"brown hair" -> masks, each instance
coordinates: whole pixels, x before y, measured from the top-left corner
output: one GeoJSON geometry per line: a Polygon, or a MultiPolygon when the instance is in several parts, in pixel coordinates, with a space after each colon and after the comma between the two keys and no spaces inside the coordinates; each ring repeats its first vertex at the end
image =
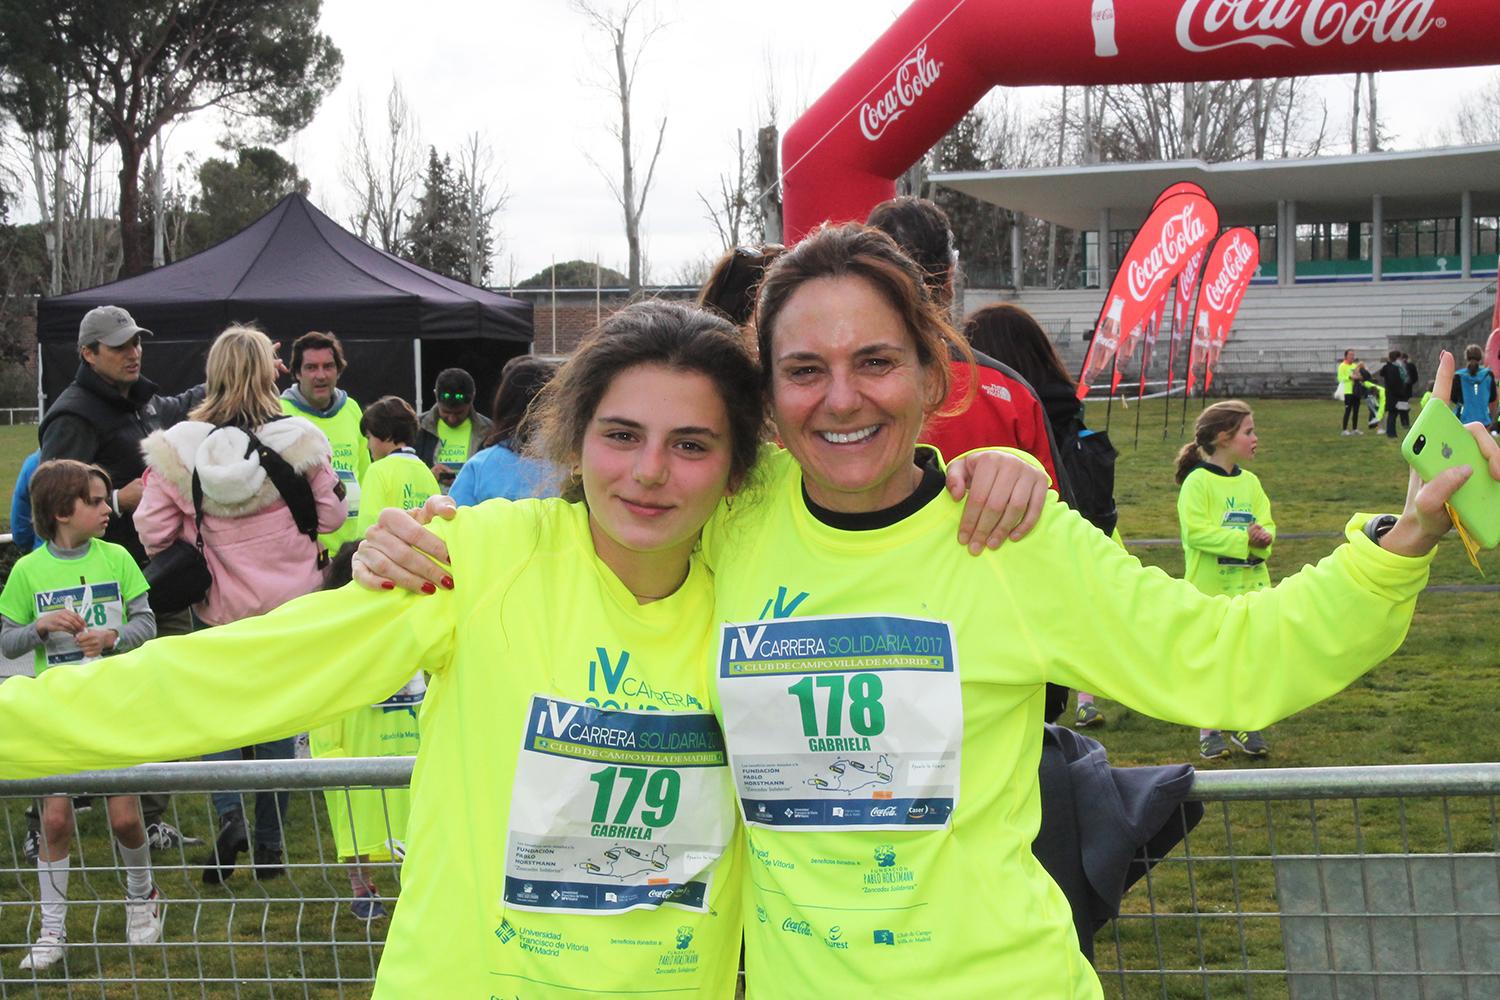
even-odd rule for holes
{"type": "Polygon", "coordinates": [[[1002,302],[983,307],[972,314],[966,322],[963,333],[974,348],[1012,367],[1034,388],[1056,384],[1076,387],[1076,381],[1070,376],[1055,347],[1041,326],[1027,310],[1018,305],[1002,302]]]}
{"type": "Polygon", "coordinates": [[[41,463],[34,472],[29,484],[33,524],[37,534],[48,542],[55,539],[59,518],[73,514],[75,501],[81,500],[87,503],[90,499],[90,480],[96,478],[103,482],[107,494],[112,488],[110,477],[98,466],[70,459],[57,459],[41,463]]]}
{"type": "Polygon", "coordinates": [[[512,450],[519,452],[525,448],[531,427],[525,416],[537,396],[556,374],[557,367],[555,363],[533,355],[520,355],[507,361],[503,367],[492,410],[492,430],[483,443],[485,447],[510,441],[512,450]]]}
{"type": "Polygon", "coordinates": [[[310,331],[298,337],[293,343],[290,368],[294,377],[299,373],[305,353],[310,350],[332,349],[336,371],[342,372],[347,364],[341,343],[336,335],[331,332],[310,331]]]}
{"type": "MultiPolygon", "coordinates": [[[[732,488],[741,487],[754,465],[765,425],[763,400],[754,363],[737,329],[728,321],[705,310],[675,302],[649,301],[630,305],[607,318],[595,331],[588,335],[537,398],[526,421],[535,421],[534,450],[560,468],[569,469],[578,464],[586,431],[604,394],[617,376],[636,366],[651,365],[707,376],[721,397],[729,420],[732,488]]],[[[573,470],[562,483],[561,496],[572,501],[584,500],[581,475],[573,470]]]]}
{"type": "Polygon", "coordinates": [[[220,425],[228,424],[251,429],[283,415],[275,382],[275,354],[273,344],[261,330],[249,325],[230,325],[214,340],[208,355],[206,367],[206,396],[188,415],[190,419],[220,425]]]}
{"type": "Polygon", "coordinates": [[[697,304],[727,318],[738,326],[747,326],[754,313],[757,289],[768,266],[787,249],[782,244],[767,244],[758,248],[738,246],[726,251],[715,264],[709,276],[700,289],[697,299],[697,304]]]}
{"type": "Polygon", "coordinates": [[[1465,359],[1468,364],[1481,364],[1484,358],[1483,349],[1477,344],[1468,344],[1465,349],[1465,359]]]}
{"type": "Polygon", "coordinates": [[[1245,419],[1253,415],[1249,405],[1239,400],[1227,400],[1210,405],[1202,411],[1195,422],[1194,439],[1180,450],[1176,460],[1175,480],[1178,485],[1182,484],[1196,464],[1212,455],[1215,449],[1215,441],[1220,433],[1234,433],[1245,419]]]}
{"type": "Polygon", "coordinates": [[[913,196],[902,196],[882,202],[873,209],[865,223],[884,232],[922,269],[925,283],[934,301],[945,308],[949,306],[953,290],[953,274],[957,258],[954,237],[948,216],[940,206],[930,200],[913,196]]]}
{"type": "Polygon", "coordinates": [[[387,395],[378,399],[363,410],[359,427],[360,434],[367,438],[372,436],[401,445],[411,446],[415,443],[418,433],[418,418],[413,408],[405,399],[392,395],[387,395]]]}
{"type": "MultiPolygon", "coordinates": [[[[777,320],[793,294],[806,283],[823,278],[855,277],[864,280],[878,292],[896,312],[914,342],[918,358],[935,391],[929,401],[928,412],[936,411],[947,397],[951,384],[949,360],[955,353],[973,366],[972,350],[951,326],[942,307],[928,294],[922,270],[881,230],[855,223],[839,225],[825,224],[773,262],[760,286],[755,323],[762,387],[769,401],[772,393],[773,355],[771,347],[777,320]]],[[[977,379],[969,378],[970,395],[960,402],[959,411],[967,407],[977,379]]]]}

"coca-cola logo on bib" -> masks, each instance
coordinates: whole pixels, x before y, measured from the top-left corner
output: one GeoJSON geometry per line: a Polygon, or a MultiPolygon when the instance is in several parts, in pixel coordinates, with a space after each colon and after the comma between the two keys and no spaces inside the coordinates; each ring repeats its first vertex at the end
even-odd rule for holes
{"type": "Polygon", "coordinates": [[[1223,311],[1226,304],[1226,297],[1236,285],[1244,274],[1246,266],[1254,255],[1255,251],[1253,247],[1245,243],[1237,233],[1225,251],[1223,267],[1214,280],[1204,288],[1204,294],[1211,307],[1217,311],[1223,311]]]}
{"type": "Polygon", "coordinates": [[[1205,225],[1196,213],[1197,204],[1189,203],[1183,210],[1165,221],[1158,244],[1142,259],[1130,261],[1127,274],[1130,294],[1138,302],[1145,302],[1155,286],[1186,252],[1202,241],[1206,233],[1205,225]]]}
{"type": "Polygon", "coordinates": [[[879,140],[890,125],[902,116],[939,77],[943,65],[927,56],[927,47],[923,45],[897,69],[894,83],[884,94],[862,105],[859,112],[859,123],[862,134],[870,141],[879,140]]]}
{"type": "Polygon", "coordinates": [[[1266,50],[1274,46],[1294,47],[1299,43],[1317,48],[1333,43],[1351,46],[1368,38],[1376,43],[1416,41],[1434,27],[1446,27],[1446,19],[1432,15],[1436,0],[1183,0],[1176,24],[1176,37],[1180,46],[1189,52],[1206,52],[1246,43],[1266,50]]]}

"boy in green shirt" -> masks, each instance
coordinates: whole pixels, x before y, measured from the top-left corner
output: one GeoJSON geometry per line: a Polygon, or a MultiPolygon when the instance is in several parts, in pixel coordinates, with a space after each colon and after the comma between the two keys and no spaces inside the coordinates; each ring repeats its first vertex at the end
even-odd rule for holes
{"type": "Polygon", "coordinates": [[[360,489],[363,502],[354,533],[356,541],[387,506],[410,510],[421,507],[428,497],[440,493],[439,484],[426,462],[419,458],[413,446],[418,434],[417,414],[405,400],[395,396],[385,396],[375,402],[364,412],[359,425],[360,433],[368,442],[372,462],[360,478],[360,489]]]}
{"type": "MultiPolygon", "coordinates": [[[[22,557],[13,568],[0,595],[0,650],[12,658],[34,649],[37,674],[55,667],[92,661],[108,653],[127,651],[155,636],[155,620],[147,600],[148,586],[133,557],[124,547],[101,540],[110,520],[110,479],[100,468],[72,460],[55,460],[40,464],[30,484],[35,531],[47,544],[22,557]]],[[[66,943],[66,903],[74,814],[70,796],[48,796],[41,804],[42,834],[37,860],[40,888],[41,930],[20,966],[21,970],[41,972],[63,959],[66,943]]],[[[131,946],[147,946],[162,938],[162,899],[152,880],[150,853],[137,796],[108,796],[106,808],[126,871],[126,939],[131,946]]]]}

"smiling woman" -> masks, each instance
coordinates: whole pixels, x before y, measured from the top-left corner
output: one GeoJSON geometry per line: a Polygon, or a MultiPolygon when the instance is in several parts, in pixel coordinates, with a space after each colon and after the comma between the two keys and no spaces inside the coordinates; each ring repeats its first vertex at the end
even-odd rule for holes
{"type": "Polygon", "coordinates": [[[747,982],[751,999],[820,994],[987,996],[997,989],[1033,1000],[1088,1000],[1101,996],[1099,981],[1080,951],[1067,902],[1029,850],[1040,816],[1037,761],[1045,681],[1099,691],[1159,718],[1250,730],[1336,691],[1399,644],[1426,573],[1426,554],[1443,530],[1440,499],[1457,485],[1452,479],[1426,488],[1404,518],[1404,544],[1379,546],[1353,525],[1348,547],[1255,600],[1211,600],[1184,583],[1150,572],[1057,500],[1049,499],[1034,532],[974,559],[950,543],[959,508],[942,494],[941,466],[915,443],[924,418],[943,398],[948,328],[923,289],[922,272],[883,235],[854,225],[815,231],[771,265],[761,286],[756,323],[764,388],[786,452],[764,460],[759,500],[708,526],[704,556],[715,572],[716,618],[721,624],[714,691],[749,842],[746,905],[762,919],[746,922],[747,982]],[[1340,627],[1348,619],[1363,623],[1355,636],[1340,627]]]}

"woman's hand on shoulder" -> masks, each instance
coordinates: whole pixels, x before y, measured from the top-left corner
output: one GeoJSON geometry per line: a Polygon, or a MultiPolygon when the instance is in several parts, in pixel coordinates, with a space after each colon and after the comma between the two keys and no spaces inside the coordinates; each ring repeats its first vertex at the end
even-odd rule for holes
{"type": "Polygon", "coordinates": [[[440,517],[451,521],[458,508],[449,496],[433,495],[421,508],[409,511],[392,508],[383,509],[376,522],[367,530],[352,561],[353,577],[365,589],[390,590],[399,587],[408,591],[433,594],[439,586],[451,590],[454,582],[447,568],[450,556],[445,542],[423,526],[440,517]]]}
{"type": "Polygon", "coordinates": [[[1049,480],[1043,469],[1011,453],[996,448],[969,453],[953,461],[947,468],[947,487],[955,500],[967,497],[959,526],[958,541],[976,555],[988,548],[995,549],[1006,539],[1018,540],[1026,535],[1037,522],[1045,503],[1049,480]]]}

